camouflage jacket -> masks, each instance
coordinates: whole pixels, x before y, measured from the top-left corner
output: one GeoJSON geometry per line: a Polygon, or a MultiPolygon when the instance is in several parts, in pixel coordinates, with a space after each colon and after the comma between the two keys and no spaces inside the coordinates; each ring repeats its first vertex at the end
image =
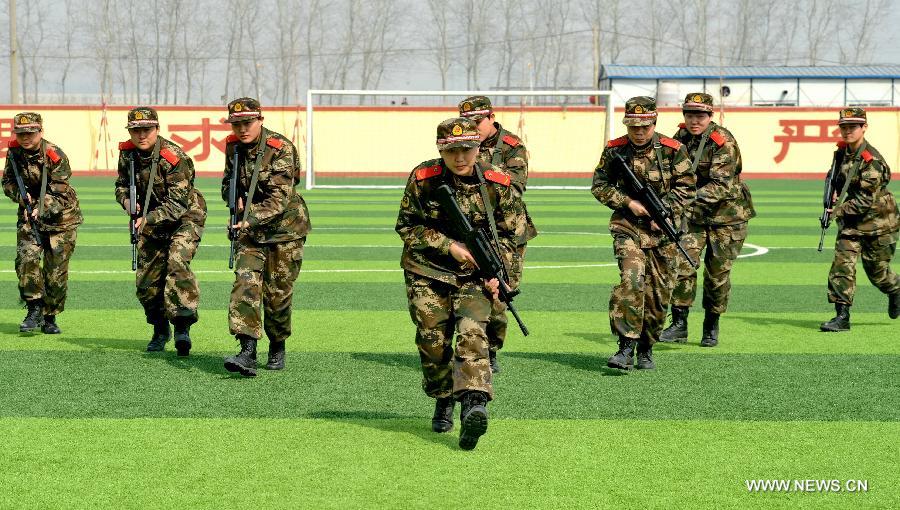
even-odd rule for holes
{"type": "Polygon", "coordinates": [[[608,143],[594,172],[591,193],[601,202],[614,210],[609,224],[610,232],[625,234],[640,242],[641,248],[651,248],[660,244],[664,238],[664,233],[652,231],[649,217],[636,217],[628,207],[631,197],[625,183],[624,174],[614,154],[620,154],[631,167],[636,177],[652,188],[664,203],[672,209],[676,229],[694,198],[696,178],[690,171],[691,163],[686,150],[680,142],[654,134],[653,141],[644,148],[638,150],[633,147],[626,135],[608,143]],[[662,162],[662,169],[657,159],[657,153],[654,146],[658,146],[662,162]]]}
{"type": "MultiPolygon", "coordinates": [[[[235,135],[230,135],[226,140],[226,164],[221,189],[222,198],[227,204],[233,167],[233,157],[236,150],[239,162],[238,187],[240,197],[249,191],[254,168],[258,154],[261,159],[256,189],[251,201],[247,219],[249,226],[244,235],[248,235],[257,243],[285,242],[306,237],[311,227],[307,205],[295,188],[300,176],[300,163],[296,148],[286,137],[263,127],[260,136],[263,143],[241,144],[235,135]]],[[[242,209],[238,214],[242,220],[244,213],[242,209]]]]}
{"type": "Polygon", "coordinates": [[[140,214],[144,215],[143,209],[149,187],[151,194],[142,233],[153,237],[166,237],[176,230],[182,223],[193,223],[202,227],[206,221],[207,209],[204,197],[194,186],[195,173],[192,160],[174,143],[160,136],[158,138],[160,146],[157,170],[152,185],[148,186],[152,164],[153,150],[141,151],[130,140],[120,143],[117,176],[115,183],[116,199],[125,210],[125,200],[129,198],[129,186],[130,160],[134,161],[136,191],[140,214]]]}
{"type": "Polygon", "coordinates": [[[741,179],[742,163],[740,150],[734,137],[729,130],[711,121],[706,132],[708,137],[702,154],[697,154],[703,134],[694,136],[688,131],[683,123],[679,125],[679,129],[674,138],[685,145],[692,160],[699,158],[696,171],[697,185],[696,198],[687,215],[690,221],[697,224],[712,225],[733,225],[746,222],[756,215],[749,189],[741,179]]]}
{"type": "MultiPolygon", "coordinates": [[[[507,173],[511,178],[511,186],[519,195],[523,195],[526,189],[528,176],[528,154],[525,146],[519,137],[505,129],[498,123],[493,123],[498,130],[494,135],[481,142],[479,153],[479,160],[485,168],[493,166],[507,173]]],[[[519,241],[519,245],[524,245],[539,234],[536,229],[526,207],[525,211],[526,221],[526,229],[524,238],[519,241]]]]}
{"type": "Polygon", "coordinates": [[[900,227],[898,208],[893,195],[888,189],[891,177],[890,168],[880,153],[865,141],[858,150],[854,152],[840,142],[839,147],[843,148],[843,158],[835,188],[838,193],[842,191],[853,167],[859,165],[857,170],[847,186],[846,196],[835,209],[834,216],[838,223],[841,235],[862,235],[879,236],[890,233],[897,232],[900,227]]]}
{"type": "Polygon", "coordinates": [[[43,215],[38,218],[39,230],[51,232],[59,232],[75,229],[84,221],[75,190],[69,183],[71,172],[69,160],[60,148],[49,141],[43,140],[42,149],[32,152],[24,150],[15,140],[10,140],[2,182],[4,194],[16,203],[20,203],[18,213],[19,222],[23,222],[24,207],[20,202],[19,192],[11,162],[14,158],[27,192],[32,198],[33,206],[37,208],[41,192],[42,170],[47,167],[47,187],[45,191],[43,206],[43,215]]]}
{"type": "MultiPolygon", "coordinates": [[[[450,225],[435,196],[436,188],[445,183],[455,189],[460,207],[475,228],[485,229],[491,239],[489,222],[481,196],[480,187],[476,176],[459,177],[443,166],[442,159],[433,159],[420,164],[412,171],[405,189],[395,229],[404,243],[400,267],[410,272],[456,286],[460,285],[460,278],[473,275],[473,269],[464,267],[449,254],[451,242],[458,241],[450,230],[450,225]]],[[[511,177],[496,167],[484,172],[488,196],[493,209],[502,258],[509,274],[516,274],[520,263],[516,250],[517,242],[524,234],[525,221],[520,199],[511,186],[511,177]]],[[[512,287],[518,282],[509,282],[512,287]]]]}

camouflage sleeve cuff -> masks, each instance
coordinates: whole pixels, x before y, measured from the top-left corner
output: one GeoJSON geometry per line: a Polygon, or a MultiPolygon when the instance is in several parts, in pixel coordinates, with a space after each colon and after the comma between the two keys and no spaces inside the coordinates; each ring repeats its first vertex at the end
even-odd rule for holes
{"type": "Polygon", "coordinates": [[[450,255],[450,247],[454,241],[448,237],[444,236],[440,244],[438,247],[438,251],[443,255],[450,255]]]}

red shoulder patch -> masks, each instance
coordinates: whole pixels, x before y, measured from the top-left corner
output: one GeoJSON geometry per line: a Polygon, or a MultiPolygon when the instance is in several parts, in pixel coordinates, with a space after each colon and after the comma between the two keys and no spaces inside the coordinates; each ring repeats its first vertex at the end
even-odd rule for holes
{"type": "Polygon", "coordinates": [[[681,129],[686,129],[686,124],[684,123],[679,123],[678,126],[681,129]]]}
{"type": "Polygon", "coordinates": [[[667,137],[661,136],[659,139],[661,144],[671,148],[677,150],[683,145],[676,140],[667,137]]]}
{"type": "Polygon", "coordinates": [[[178,156],[168,148],[160,149],[160,156],[170,163],[172,166],[176,166],[180,160],[178,156]]]}
{"type": "Polygon", "coordinates": [[[7,142],[8,148],[16,148],[21,147],[16,139],[12,139],[7,142]]]}
{"type": "Polygon", "coordinates": [[[131,150],[136,148],[135,144],[130,140],[127,141],[119,142],[118,147],[120,151],[125,150],[131,150]]]}
{"type": "Polygon", "coordinates": [[[511,182],[511,179],[509,175],[491,170],[487,170],[484,174],[485,179],[489,181],[501,184],[505,186],[509,186],[511,182]]]}
{"type": "Polygon", "coordinates": [[[629,142],[627,136],[623,136],[618,138],[617,138],[608,142],[607,147],[617,147],[625,145],[629,142]]]}
{"type": "Polygon", "coordinates": [[[723,135],[717,131],[713,130],[710,134],[709,138],[720,147],[722,147],[726,141],[723,135]]]}
{"type": "Polygon", "coordinates": [[[231,134],[227,136],[225,140],[226,144],[229,144],[238,142],[239,140],[237,136],[233,134],[231,134]]]}
{"type": "Polygon", "coordinates": [[[864,150],[861,155],[864,161],[868,163],[874,160],[874,157],[868,150],[864,150]]]}
{"type": "Polygon", "coordinates": [[[46,154],[53,164],[57,164],[62,159],[56,151],[55,151],[52,147],[47,149],[46,154]]]}
{"type": "Polygon", "coordinates": [[[511,146],[512,147],[517,147],[520,143],[520,141],[516,138],[511,135],[506,135],[502,137],[502,141],[511,146]]]}
{"type": "Polygon", "coordinates": [[[423,180],[440,175],[441,175],[442,171],[441,165],[434,165],[416,170],[416,180],[419,181],[423,180]]]}
{"type": "Polygon", "coordinates": [[[273,137],[267,139],[266,144],[275,149],[280,149],[283,145],[283,141],[280,139],[273,137]]]}
{"type": "Polygon", "coordinates": [[[845,141],[841,140],[842,141],[838,141],[836,144],[837,147],[843,149],[847,147],[847,143],[845,141]]]}

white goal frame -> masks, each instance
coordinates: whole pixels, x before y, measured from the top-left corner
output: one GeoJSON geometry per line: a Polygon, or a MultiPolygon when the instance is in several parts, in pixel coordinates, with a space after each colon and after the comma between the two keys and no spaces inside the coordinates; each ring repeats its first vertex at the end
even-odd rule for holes
{"type": "MultiPolygon", "coordinates": [[[[615,137],[614,108],[612,104],[612,90],[563,90],[555,91],[491,90],[472,91],[464,90],[413,91],[407,90],[341,90],[311,89],[307,91],[306,112],[306,179],[305,188],[309,190],[316,188],[369,189],[402,189],[404,184],[392,185],[315,185],[315,177],[313,152],[313,120],[314,100],[316,96],[330,95],[343,96],[357,95],[362,96],[401,96],[405,97],[422,96],[456,96],[461,99],[469,96],[482,95],[490,97],[508,96],[523,97],[533,97],[602,96],[606,98],[606,115],[604,144],[615,137]]],[[[580,190],[589,189],[589,186],[546,186],[534,185],[528,189],[576,189],[580,190]]]]}

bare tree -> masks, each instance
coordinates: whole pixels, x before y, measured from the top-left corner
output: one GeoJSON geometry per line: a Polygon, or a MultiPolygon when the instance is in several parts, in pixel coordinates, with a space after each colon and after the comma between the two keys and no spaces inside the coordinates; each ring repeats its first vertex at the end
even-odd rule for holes
{"type": "Polygon", "coordinates": [[[431,22],[430,24],[424,24],[424,38],[432,52],[428,53],[440,75],[442,89],[446,89],[448,74],[452,61],[449,48],[450,14],[446,9],[446,2],[439,0],[427,0],[431,22]]]}

